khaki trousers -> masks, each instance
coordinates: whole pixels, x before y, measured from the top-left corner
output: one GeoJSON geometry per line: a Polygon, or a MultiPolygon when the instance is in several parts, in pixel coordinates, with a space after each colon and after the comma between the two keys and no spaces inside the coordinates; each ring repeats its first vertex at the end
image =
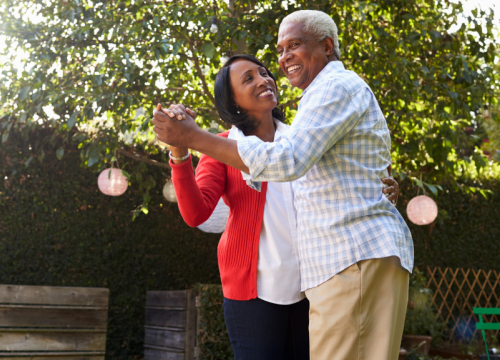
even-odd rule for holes
{"type": "Polygon", "coordinates": [[[306,295],[310,303],[309,321],[309,328],[311,360],[397,360],[399,353],[408,299],[409,272],[401,267],[399,258],[394,256],[385,258],[365,260],[351,266],[317,287],[307,290],[306,295]]]}

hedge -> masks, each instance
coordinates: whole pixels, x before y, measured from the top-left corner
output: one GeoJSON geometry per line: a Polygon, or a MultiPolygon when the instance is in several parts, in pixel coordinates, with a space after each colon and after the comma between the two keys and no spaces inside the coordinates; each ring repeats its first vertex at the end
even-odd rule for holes
{"type": "Polygon", "coordinates": [[[80,167],[79,150],[59,140],[52,146],[44,145],[45,157],[41,163],[36,158],[27,166],[20,159],[26,158],[23,153],[30,143],[34,151],[41,137],[31,133],[26,139],[11,132],[9,140],[0,147],[0,255],[0,283],[35,285],[101,287],[110,288],[110,299],[106,359],[133,359],[142,358],[146,292],[150,290],[173,290],[190,288],[197,282],[220,283],[216,255],[219,236],[187,227],[179,214],[176,204],[167,202],[161,192],[165,177],[161,171],[149,168],[155,173],[156,193],[151,193],[153,200],[149,215],[141,215],[133,222],[131,211],[142,202],[141,194],[130,187],[123,196],[109,197],[100,193],[97,186],[97,173],[80,167]],[[61,145],[65,146],[65,154],[61,161],[56,158],[55,151],[61,145]]]}
{"type": "MultiPolygon", "coordinates": [[[[70,142],[56,138],[52,144],[39,142],[48,134],[28,134],[24,136],[11,132],[9,140],[0,146],[0,172],[3,180],[0,185],[0,284],[106,287],[110,289],[110,305],[108,326],[107,359],[128,359],[141,358],[143,351],[143,336],[145,295],[147,290],[171,290],[192,288],[196,283],[221,284],[217,268],[216,249],[219,235],[209,234],[190,228],[183,222],[176,205],[165,201],[161,192],[167,174],[156,168],[148,168],[154,173],[156,185],[148,215],[141,215],[133,222],[131,211],[142,202],[141,195],[133,186],[121,197],[108,197],[101,194],[97,187],[97,173],[80,166],[79,150],[70,142]],[[29,144],[37,154],[42,146],[46,155],[42,160],[34,159],[28,164],[23,163],[29,144]],[[64,146],[65,154],[61,161],[57,159],[55,150],[64,146]]],[[[410,226],[414,239],[416,265],[422,269],[427,265],[500,270],[500,185],[498,181],[484,185],[495,192],[486,200],[480,195],[466,195],[448,186],[436,199],[440,209],[447,211],[447,216],[440,216],[434,226],[410,226]]],[[[231,348],[210,343],[208,331],[204,336],[202,353],[209,359],[223,359],[231,356],[231,348]]],[[[416,190],[408,181],[403,181],[398,207],[404,216],[407,201],[416,195],[416,190]]],[[[221,297],[217,302],[205,301],[205,305],[213,310],[221,305],[221,297]]],[[[224,329],[221,318],[214,320],[218,335],[224,329]]]]}

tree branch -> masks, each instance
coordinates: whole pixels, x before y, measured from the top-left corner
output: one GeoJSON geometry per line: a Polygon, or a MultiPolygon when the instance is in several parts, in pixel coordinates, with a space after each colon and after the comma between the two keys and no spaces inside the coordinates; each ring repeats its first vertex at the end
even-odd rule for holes
{"type": "Polygon", "coordinates": [[[171,169],[170,165],[167,163],[158,162],[158,161],[150,159],[144,156],[142,156],[136,153],[132,153],[123,148],[117,150],[118,153],[124,156],[128,157],[137,161],[145,163],[149,165],[155,166],[167,169],[171,169]]]}
{"type": "Polygon", "coordinates": [[[207,84],[206,79],[201,70],[200,64],[194,48],[191,42],[191,41],[188,40],[189,47],[193,56],[192,58],[194,61],[195,68],[197,72],[198,77],[201,79],[203,88],[205,92],[205,94],[210,100],[215,107],[215,100],[208,88],[207,84]]]}

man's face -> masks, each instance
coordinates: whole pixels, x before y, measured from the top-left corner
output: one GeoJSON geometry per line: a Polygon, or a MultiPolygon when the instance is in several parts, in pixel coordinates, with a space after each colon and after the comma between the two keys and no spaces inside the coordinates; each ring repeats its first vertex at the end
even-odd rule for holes
{"type": "Polygon", "coordinates": [[[281,27],[278,38],[277,48],[279,55],[279,64],[292,86],[305,90],[326,65],[329,61],[329,54],[323,43],[315,40],[313,36],[304,32],[302,24],[295,24],[291,23],[281,27]]]}

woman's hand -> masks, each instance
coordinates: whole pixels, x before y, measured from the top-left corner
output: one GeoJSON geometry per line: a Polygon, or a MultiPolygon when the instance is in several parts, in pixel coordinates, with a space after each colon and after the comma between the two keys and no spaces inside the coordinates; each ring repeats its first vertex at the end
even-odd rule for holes
{"type": "Polygon", "coordinates": [[[176,118],[179,120],[185,120],[186,118],[186,113],[190,115],[194,120],[197,114],[192,110],[188,108],[186,108],[181,104],[172,104],[169,109],[163,110],[167,115],[171,117],[176,118]]]}
{"type": "Polygon", "coordinates": [[[386,195],[389,201],[395,205],[399,194],[399,185],[397,181],[390,175],[389,177],[383,178],[381,180],[384,184],[389,185],[385,188],[384,188],[382,192],[386,195]]]}

